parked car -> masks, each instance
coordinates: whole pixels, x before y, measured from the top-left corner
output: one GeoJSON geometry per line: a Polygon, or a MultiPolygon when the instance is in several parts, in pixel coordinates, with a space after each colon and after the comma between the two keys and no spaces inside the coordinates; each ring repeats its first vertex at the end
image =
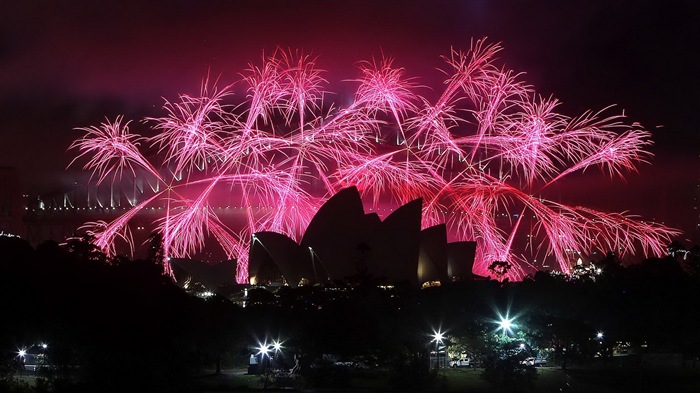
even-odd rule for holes
{"type": "Polygon", "coordinates": [[[541,367],[546,365],[546,360],[538,358],[530,357],[529,357],[519,363],[523,364],[521,365],[530,366],[541,367]]]}
{"type": "Polygon", "coordinates": [[[462,367],[471,367],[471,359],[467,358],[462,358],[464,359],[452,359],[449,364],[451,365],[449,366],[453,368],[462,367]]]}
{"type": "Polygon", "coordinates": [[[529,357],[521,361],[520,362],[521,365],[530,366],[534,366],[535,364],[535,358],[533,357],[529,357]]]}

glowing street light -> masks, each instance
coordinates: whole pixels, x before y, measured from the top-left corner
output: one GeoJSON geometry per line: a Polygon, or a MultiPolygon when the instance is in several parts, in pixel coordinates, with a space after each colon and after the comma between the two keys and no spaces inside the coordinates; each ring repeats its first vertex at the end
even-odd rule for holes
{"type": "Polygon", "coordinates": [[[602,340],[604,336],[605,335],[601,332],[598,332],[596,336],[598,338],[596,339],[602,340]]]}
{"type": "Polygon", "coordinates": [[[282,343],[278,341],[273,341],[273,342],[272,346],[275,352],[277,352],[281,351],[282,345],[282,343]]]}
{"type": "Polygon", "coordinates": [[[444,338],[444,333],[437,331],[439,332],[435,332],[432,336],[433,336],[433,341],[435,341],[437,343],[442,343],[444,338]]]}
{"type": "Polygon", "coordinates": [[[258,345],[258,353],[256,354],[260,356],[260,357],[259,365],[261,373],[265,368],[265,359],[266,355],[267,355],[269,359],[270,345],[266,342],[258,345]]]}
{"type": "Polygon", "coordinates": [[[505,336],[506,335],[512,333],[512,328],[516,326],[513,322],[515,318],[508,318],[507,315],[504,319],[502,316],[500,320],[498,323],[498,330],[501,330],[505,336]]]}
{"type": "Polygon", "coordinates": [[[438,330],[439,331],[434,331],[432,336],[434,341],[436,345],[435,347],[436,349],[436,365],[435,369],[437,370],[439,369],[440,355],[439,345],[443,343],[444,335],[444,333],[438,330]]]}
{"type": "Polygon", "coordinates": [[[269,347],[267,343],[263,343],[265,344],[261,344],[258,348],[258,354],[262,355],[262,357],[263,357],[269,353],[269,347]]]}
{"type": "Polygon", "coordinates": [[[17,355],[20,360],[22,364],[19,370],[20,372],[20,377],[22,376],[22,372],[24,369],[25,355],[26,357],[27,352],[26,348],[23,348],[18,350],[18,355],[17,355]]]}

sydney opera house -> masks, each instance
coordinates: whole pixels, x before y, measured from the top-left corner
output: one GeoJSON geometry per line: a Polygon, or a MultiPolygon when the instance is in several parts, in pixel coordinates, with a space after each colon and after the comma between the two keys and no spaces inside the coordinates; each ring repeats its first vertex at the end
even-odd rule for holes
{"type": "Polygon", "coordinates": [[[401,206],[382,221],[376,213],[365,213],[359,192],[354,186],[338,192],[322,206],[309,224],[300,244],[282,234],[271,232],[259,232],[253,235],[249,258],[250,284],[282,283],[293,287],[331,281],[347,281],[359,277],[370,277],[383,283],[407,283],[413,285],[427,285],[471,278],[476,246],[474,242],[447,242],[447,227],[443,224],[421,230],[422,200],[418,199],[401,206]]]}

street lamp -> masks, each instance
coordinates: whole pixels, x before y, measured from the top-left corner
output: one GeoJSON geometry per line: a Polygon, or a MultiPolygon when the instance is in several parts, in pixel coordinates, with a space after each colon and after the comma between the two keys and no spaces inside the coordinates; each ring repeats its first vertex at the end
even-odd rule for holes
{"type": "Polygon", "coordinates": [[[438,330],[439,331],[434,331],[433,336],[432,334],[433,340],[436,344],[436,368],[435,366],[436,371],[439,369],[440,353],[439,349],[439,345],[442,344],[444,337],[444,333],[438,330]]]}
{"type": "Polygon", "coordinates": [[[503,334],[506,335],[512,333],[512,328],[516,326],[513,322],[515,318],[508,318],[508,316],[504,317],[506,318],[500,317],[500,321],[498,321],[498,330],[502,330],[503,334]]]}
{"type": "Polygon", "coordinates": [[[267,343],[263,343],[265,344],[260,344],[260,345],[258,349],[258,354],[261,354],[263,357],[268,354],[269,350],[269,347],[267,343]]]}
{"type": "Polygon", "coordinates": [[[20,379],[22,376],[22,372],[24,369],[25,355],[26,357],[27,352],[26,348],[23,348],[18,350],[18,358],[19,358],[21,362],[20,373],[20,379]]]}
{"type": "Polygon", "coordinates": [[[264,343],[259,345],[258,350],[258,354],[260,357],[260,372],[263,372],[265,368],[265,356],[269,354],[270,349],[268,344],[266,342],[264,343]]]}
{"type": "MultiPolygon", "coordinates": [[[[274,340],[271,344],[266,341],[262,343],[258,342],[257,351],[257,356],[259,356],[259,367],[262,373],[265,369],[265,359],[267,356],[268,365],[271,365],[274,357],[275,357],[282,351],[283,347],[283,342],[278,340],[274,340]]],[[[280,359],[276,359],[277,362],[280,359]]]]}

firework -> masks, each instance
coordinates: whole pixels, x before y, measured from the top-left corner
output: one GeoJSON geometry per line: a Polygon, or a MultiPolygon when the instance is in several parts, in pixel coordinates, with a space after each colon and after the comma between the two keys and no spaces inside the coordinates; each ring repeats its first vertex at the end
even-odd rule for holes
{"type": "Polygon", "coordinates": [[[229,257],[238,259],[237,281],[247,282],[247,245],[255,231],[276,231],[298,240],[318,208],[340,188],[356,185],[372,209],[403,204],[417,198],[424,198],[424,227],[445,222],[456,239],[477,241],[478,250],[473,272],[485,275],[492,261],[510,262],[509,278],[519,279],[534,267],[533,259],[554,257],[563,273],[571,271],[567,250],[585,252],[614,250],[623,255],[639,250],[659,254],[677,231],[659,224],[644,222],[628,214],[604,212],[545,199],[545,191],[565,177],[593,167],[612,177],[622,177],[650,159],[650,134],[621,115],[607,115],[612,109],[570,117],[557,112],[558,101],[541,98],[513,72],[496,63],[495,56],[501,47],[481,41],[475,41],[467,51],[452,51],[446,60],[444,88],[433,102],[417,93],[423,88],[387,59],[359,63],[359,78],[348,81],[358,86],[352,103],[341,108],[324,100],[328,95],[323,73],[316,65],[316,59],[299,52],[277,50],[242,73],[240,82],[246,86],[245,97],[234,97],[234,84],[218,90],[205,81],[199,96],[180,95],[178,102],[164,102],[165,116],[145,119],[157,135],[147,138],[131,133],[121,117],[97,127],[81,128],[87,134],[73,144],[80,157],[91,156],[84,168],[92,171],[99,184],[111,176],[115,181],[141,168],[162,185],[157,193],[110,223],[98,222],[89,229],[99,247],[113,254],[115,238],[129,239],[128,221],[149,204],[165,205],[166,214],[154,224],[162,237],[166,257],[185,257],[200,252],[208,237],[217,241],[229,257]],[[243,222],[229,228],[220,218],[210,202],[217,191],[239,196],[241,206],[265,206],[273,208],[243,210],[243,222]],[[160,153],[148,161],[138,149],[147,143],[160,153]],[[527,247],[516,250],[515,239],[527,237],[527,247]]]}

